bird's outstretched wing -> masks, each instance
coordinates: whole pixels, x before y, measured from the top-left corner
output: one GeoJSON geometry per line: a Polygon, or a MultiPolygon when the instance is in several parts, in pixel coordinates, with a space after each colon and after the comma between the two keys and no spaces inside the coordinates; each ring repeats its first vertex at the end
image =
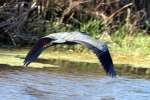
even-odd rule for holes
{"type": "Polygon", "coordinates": [[[52,43],[54,45],[58,43],[58,44],[63,43],[69,44],[72,43],[70,44],[79,43],[85,45],[85,46],[93,51],[97,56],[101,63],[104,68],[104,69],[108,75],[115,76],[116,74],[113,63],[112,59],[106,44],[102,42],[99,40],[92,39],[91,37],[84,33],[84,34],[81,32],[59,32],[61,33],[57,33],[51,34],[40,39],[34,46],[27,55],[25,59],[24,64],[26,66],[31,62],[37,59],[37,58],[40,54],[45,48],[44,45],[49,44],[47,43],[52,43]]]}
{"type": "Polygon", "coordinates": [[[36,59],[45,48],[44,46],[52,41],[53,39],[46,37],[44,37],[39,40],[37,42],[32,48],[29,52],[25,58],[24,62],[24,66],[26,66],[31,62],[35,60],[36,60],[36,59]]]}
{"type": "Polygon", "coordinates": [[[108,75],[113,76],[117,75],[116,74],[113,63],[111,56],[107,47],[106,45],[104,52],[103,50],[101,50],[93,45],[86,42],[80,41],[80,43],[84,45],[88,48],[92,50],[96,55],[101,63],[104,69],[107,74],[108,75]]]}
{"type": "Polygon", "coordinates": [[[102,65],[107,74],[111,76],[115,76],[116,74],[112,59],[107,46],[105,43],[99,40],[93,39],[89,36],[87,35],[85,35],[81,33],[81,34],[75,36],[75,34],[73,38],[68,39],[68,42],[76,42],[84,45],[95,53],[102,65]]]}

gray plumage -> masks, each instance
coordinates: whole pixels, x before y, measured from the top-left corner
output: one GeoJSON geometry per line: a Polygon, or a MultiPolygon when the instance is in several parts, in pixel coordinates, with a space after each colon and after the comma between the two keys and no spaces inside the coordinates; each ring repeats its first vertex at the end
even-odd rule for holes
{"type": "Polygon", "coordinates": [[[41,52],[48,47],[52,45],[61,44],[82,44],[93,51],[96,55],[100,61],[104,69],[108,75],[115,76],[116,74],[112,60],[111,56],[108,49],[107,45],[103,42],[102,41],[91,38],[87,33],[83,32],[60,32],[58,33],[54,33],[41,38],[34,46],[27,55],[24,62],[24,65],[27,66],[33,61],[37,59],[41,52]]]}

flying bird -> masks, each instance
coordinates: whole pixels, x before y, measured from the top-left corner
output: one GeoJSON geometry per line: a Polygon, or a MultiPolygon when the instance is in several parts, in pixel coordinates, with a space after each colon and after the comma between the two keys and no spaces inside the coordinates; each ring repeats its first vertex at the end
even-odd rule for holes
{"type": "Polygon", "coordinates": [[[87,34],[89,33],[83,32],[58,32],[60,33],[55,33],[47,35],[48,36],[43,37],[37,41],[37,42],[29,52],[25,58],[24,62],[24,66],[28,66],[31,62],[35,61],[41,53],[42,51],[51,46],[58,44],[67,44],[71,45],[76,44],[81,44],[88,48],[94,52],[101,63],[107,75],[109,75],[113,77],[117,75],[116,74],[113,62],[107,46],[105,43],[97,39],[94,39],[87,34]]]}

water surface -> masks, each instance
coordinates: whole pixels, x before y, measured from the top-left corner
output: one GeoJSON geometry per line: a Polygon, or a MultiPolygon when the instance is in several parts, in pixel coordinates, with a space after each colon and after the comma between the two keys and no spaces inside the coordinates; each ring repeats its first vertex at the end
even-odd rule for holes
{"type": "Polygon", "coordinates": [[[129,74],[131,75],[122,75],[116,78],[113,78],[106,76],[102,69],[99,69],[99,67],[94,67],[98,65],[97,64],[92,67],[86,66],[90,64],[85,64],[85,66],[79,66],[79,64],[75,65],[77,64],[69,63],[65,62],[64,66],[57,68],[36,69],[26,68],[28,69],[20,68],[12,68],[4,66],[0,66],[0,100],[149,100],[150,96],[150,80],[143,77],[139,77],[135,75],[129,74]]]}

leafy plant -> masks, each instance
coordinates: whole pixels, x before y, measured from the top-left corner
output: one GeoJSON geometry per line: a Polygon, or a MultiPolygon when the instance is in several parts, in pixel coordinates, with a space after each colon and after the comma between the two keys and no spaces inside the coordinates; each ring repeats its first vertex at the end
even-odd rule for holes
{"type": "Polygon", "coordinates": [[[89,20],[89,21],[85,23],[81,23],[80,29],[78,29],[82,32],[87,32],[91,33],[91,35],[95,37],[99,35],[101,31],[102,27],[102,23],[100,19],[93,19],[89,20]]]}

